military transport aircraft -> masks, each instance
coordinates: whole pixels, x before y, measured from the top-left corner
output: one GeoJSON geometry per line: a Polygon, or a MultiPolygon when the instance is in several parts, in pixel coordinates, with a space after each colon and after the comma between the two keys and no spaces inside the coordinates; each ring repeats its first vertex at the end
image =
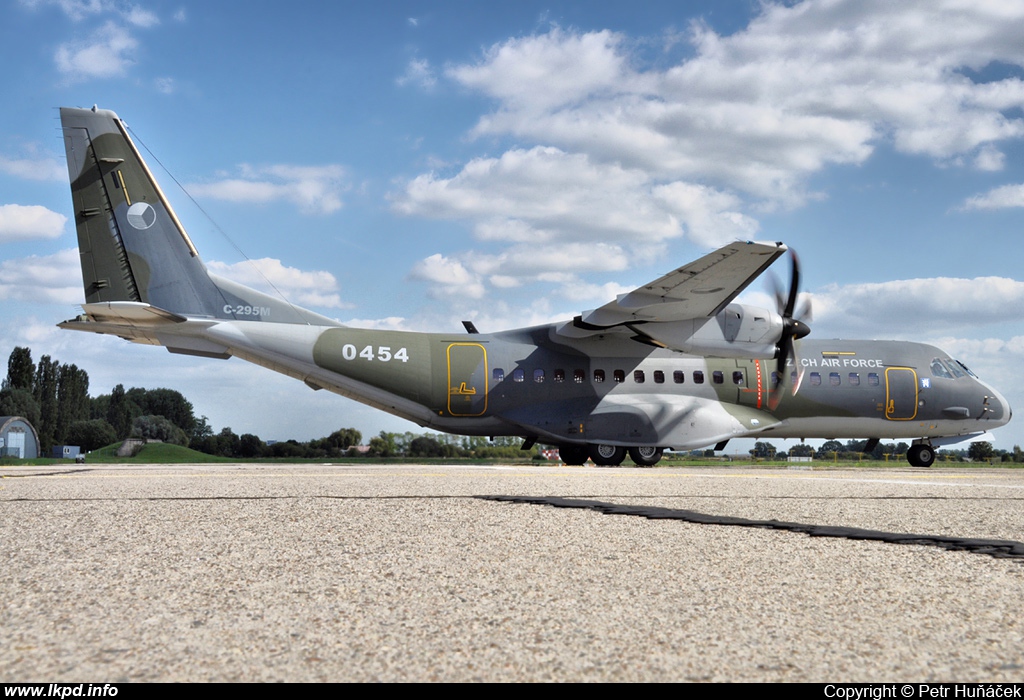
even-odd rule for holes
{"type": "Polygon", "coordinates": [[[789,293],[777,293],[776,311],[734,303],[734,298],[788,249],[781,243],[739,242],[727,245],[607,304],[563,323],[481,334],[467,321],[465,333],[425,333],[356,329],[210,273],[116,113],[93,109],[60,109],[85,288],[84,315],[59,324],[62,328],[116,335],[133,342],[162,345],[171,352],[213,358],[235,356],[301,380],[314,390],[327,389],[433,429],[464,435],[522,436],[527,447],[539,442],[558,446],[566,464],[620,465],[627,453],[637,465],[654,465],[667,447],[676,450],[714,445],[720,450],[732,438],[866,438],[868,451],[882,438],[912,439],[907,459],[914,466],[931,466],[937,445],[963,440],[1008,423],[1012,411],[1003,396],[936,347],[917,343],[855,340],[799,340],[810,332],[797,309],[799,268],[794,255],[789,293]]]}

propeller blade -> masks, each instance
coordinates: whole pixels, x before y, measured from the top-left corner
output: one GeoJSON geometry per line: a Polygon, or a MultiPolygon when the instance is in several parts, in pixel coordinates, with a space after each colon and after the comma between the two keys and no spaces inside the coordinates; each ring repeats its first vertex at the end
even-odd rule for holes
{"type": "Polygon", "coordinates": [[[796,395],[803,381],[804,370],[797,354],[795,341],[809,334],[811,329],[807,324],[811,319],[811,301],[806,298],[800,303],[798,308],[800,279],[801,275],[799,259],[795,252],[790,248],[791,262],[791,277],[788,292],[783,292],[778,278],[774,276],[769,277],[778,312],[782,319],[783,327],[776,347],[777,369],[780,379],[778,390],[769,397],[769,407],[772,411],[778,406],[786,392],[781,389],[782,384],[790,382],[792,395],[796,395]],[[788,363],[791,358],[794,378],[790,380],[788,363]]]}

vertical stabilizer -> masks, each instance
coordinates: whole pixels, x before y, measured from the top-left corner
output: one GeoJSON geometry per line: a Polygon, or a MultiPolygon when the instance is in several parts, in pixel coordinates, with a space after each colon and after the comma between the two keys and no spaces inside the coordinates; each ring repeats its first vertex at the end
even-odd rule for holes
{"type": "Polygon", "coordinates": [[[116,113],[94,107],[90,109],[60,108],[83,276],[86,303],[119,302],[144,303],[184,317],[193,317],[338,326],[337,322],[249,288],[209,275],[195,248],[116,113]]]}
{"type": "Polygon", "coordinates": [[[110,301],[130,301],[141,302],[186,315],[215,315],[215,309],[225,304],[187,235],[116,114],[107,110],[61,108],[61,115],[87,303],[110,301]]]}

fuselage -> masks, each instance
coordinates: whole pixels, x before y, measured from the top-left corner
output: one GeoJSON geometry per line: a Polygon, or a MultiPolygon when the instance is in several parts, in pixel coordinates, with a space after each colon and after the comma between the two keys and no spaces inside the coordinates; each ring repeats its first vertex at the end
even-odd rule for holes
{"type": "Polygon", "coordinates": [[[687,450],[736,437],[760,435],[784,438],[886,438],[929,439],[976,434],[1005,424],[1012,414],[1004,398],[937,347],[901,341],[802,340],[799,345],[802,382],[796,396],[790,391],[798,370],[790,360],[790,377],[778,378],[774,360],[720,359],[688,355],[640,343],[622,332],[567,340],[551,325],[493,334],[445,334],[229,322],[210,326],[203,334],[236,355],[302,379],[313,388],[326,388],[437,430],[461,434],[523,436],[557,444],[603,443],[627,446],[647,445],[687,450]]]}

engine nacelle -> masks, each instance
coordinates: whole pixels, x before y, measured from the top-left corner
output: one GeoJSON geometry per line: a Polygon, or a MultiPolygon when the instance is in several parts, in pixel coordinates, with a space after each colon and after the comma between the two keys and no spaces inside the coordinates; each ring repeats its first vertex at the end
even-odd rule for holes
{"type": "Polygon", "coordinates": [[[666,347],[688,353],[730,358],[771,359],[776,356],[777,346],[782,334],[783,320],[779,314],[763,308],[733,303],[714,317],[661,323],[638,324],[635,328],[666,347]]]}

